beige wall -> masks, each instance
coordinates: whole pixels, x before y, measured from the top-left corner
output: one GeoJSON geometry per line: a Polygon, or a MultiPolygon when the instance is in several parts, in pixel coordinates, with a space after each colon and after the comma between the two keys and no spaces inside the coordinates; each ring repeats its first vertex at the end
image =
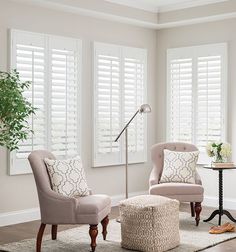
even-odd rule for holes
{"type": "MultiPolygon", "coordinates": [[[[162,30],[157,32],[157,77],[158,75],[157,84],[157,129],[157,141],[165,141],[166,125],[166,67],[166,50],[170,48],[190,46],[213,43],[224,42],[228,42],[228,58],[229,62],[228,67],[228,141],[232,143],[233,153],[233,159],[236,163],[236,101],[235,97],[236,93],[236,72],[235,68],[236,64],[236,35],[235,31],[236,23],[236,19],[222,21],[182,27],[162,30]]],[[[216,172],[207,171],[200,167],[200,173],[201,173],[205,189],[205,196],[216,197],[218,194],[218,181],[216,172]]],[[[236,197],[236,171],[227,171],[225,174],[225,196],[230,200],[236,197]]]]}
{"type": "MultiPolygon", "coordinates": [[[[155,137],[156,108],[156,31],[127,25],[109,22],[57,11],[15,3],[10,1],[0,0],[0,70],[7,70],[8,59],[7,52],[9,48],[9,43],[7,37],[7,31],[11,28],[19,29],[36,32],[46,33],[65,36],[70,36],[82,39],[83,43],[83,59],[82,106],[87,110],[82,112],[82,156],[87,175],[88,183],[95,193],[106,193],[110,195],[118,195],[124,193],[124,167],[91,168],[92,160],[92,129],[93,125],[92,106],[92,93],[93,89],[92,76],[92,41],[98,41],[119,44],[129,46],[148,48],[148,102],[153,106],[153,112],[148,115],[148,150],[153,143],[155,143],[155,137]]],[[[7,154],[5,148],[0,148],[0,213],[37,207],[38,203],[33,176],[31,175],[7,176],[7,154]]],[[[148,178],[151,167],[150,159],[147,163],[130,166],[129,172],[130,186],[129,191],[133,192],[148,190],[148,178]]]]}

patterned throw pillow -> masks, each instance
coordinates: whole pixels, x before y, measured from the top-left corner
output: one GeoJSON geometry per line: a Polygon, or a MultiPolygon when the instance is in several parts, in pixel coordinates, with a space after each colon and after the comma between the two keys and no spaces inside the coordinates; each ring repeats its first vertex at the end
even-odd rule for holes
{"type": "Polygon", "coordinates": [[[164,163],[162,175],[160,181],[160,183],[178,182],[181,183],[195,183],[196,164],[198,159],[199,152],[198,151],[190,152],[180,152],[172,151],[165,149],[164,152],[164,163]]]}
{"type": "Polygon", "coordinates": [[[86,182],[84,170],[82,166],[82,163],[80,157],[76,157],[72,159],[62,160],[53,160],[45,158],[44,160],[46,164],[50,179],[52,187],[53,190],[58,193],[65,196],[72,197],[84,196],[89,195],[89,189],[86,182]]]}

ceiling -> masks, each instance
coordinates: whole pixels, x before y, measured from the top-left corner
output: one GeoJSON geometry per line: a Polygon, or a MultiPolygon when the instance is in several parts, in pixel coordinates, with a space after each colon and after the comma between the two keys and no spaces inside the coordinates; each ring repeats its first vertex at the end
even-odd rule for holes
{"type": "Polygon", "coordinates": [[[144,10],[155,13],[181,9],[199,6],[216,3],[220,2],[229,1],[227,0],[104,0],[106,1],[114,3],[131,7],[144,10]]]}

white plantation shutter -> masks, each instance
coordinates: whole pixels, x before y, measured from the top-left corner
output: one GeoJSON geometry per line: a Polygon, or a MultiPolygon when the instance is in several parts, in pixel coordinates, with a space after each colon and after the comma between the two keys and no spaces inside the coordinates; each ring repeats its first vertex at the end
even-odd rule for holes
{"type": "Polygon", "coordinates": [[[95,116],[94,139],[94,144],[96,163],[98,165],[104,161],[109,164],[115,164],[119,163],[120,157],[120,143],[114,141],[119,132],[121,126],[120,113],[120,93],[121,89],[120,84],[120,51],[114,46],[109,46],[105,48],[101,45],[97,44],[95,48],[95,60],[94,64],[95,80],[95,95],[94,104],[95,116]]]}
{"type": "Polygon", "coordinates": [[[189,143],[193,141],[192,123],[193,103],[192,95],[193,91],[192,84],[192,73],[193,63],[191,58],[186,58],[182,59],[174,59],[170,61],[170,94],[170,112],[169,110],[170,116],[169,120],[170,134],[171,141],[189,142],[189,143]]]}
{"type": "MultiPolygon", "coordinates": [[[[217,141],[226,141],[226,103],[227,81],[227,48],[226,44],[215,44],[213,45],[208,45],[192,47],[172,49],[168,50],[167,62],[168,96],[168,140],[175,141],[180,141],[194,143],[199,149],[203,153],[208,142],[217,141]]],[[[205,155],[200,155],[200,162],[208,161],[205,155]]]]}
{"type": "Polygon", "coordinates": [[[23,171],[28,171],[28,165],[27,158],[32,150],[43,149],[47,148],[46,139],[46,119],[45,115],[46,111],[45,102],[45,65],[46,61],[45,52],[45,41],[44,36],[27,33],[23,33],[16,31],[12,31],[12,68],[16,68],[20,75],[20,79],[23,81],[29,81],[32,83],[27,91],[25,91],[24,95],[33,105],[33,106],[38,108],[34,115],[31,116],[28,121],[29,125],[34,132],[34,134],[30,134],[28,139],[24,141],[19,144],[19,150],[11,153],[11,165],[13,169],[12,174],[13,173],[23,171]],[[16,171],[13,170],[16,168],[16,171]]]}
{"type": "Polygon", "coordinates": [[[21,80],[31,82],[30,88],[24,94],[27,99],[37,108],[36,113],[28,121],[35,134],[31,134],[27,140],[20,143],[18,150],[11,153],[10,162],[10,174],[18,174],[31,172],[27,158],[32,150],[42,149],[46,149],[61,157],[73,156],[79,153],[79,103],[80,99],[79,94],[80,72],[80,51],[81,45],[78,40],[28,32],[12,30],[11,35],[12,46],[11,55],[11,69],[15,68],[19,71],[21,80]]]}
{"type": "MultiPolygon", "coordinates": [[[[124,100],[123,98],[124,106],[124,122],[128,122],[133,115],[135,111],[139,108],[141,104],[145,103],[146,95],[146,86],[145,82],[146,76],[146,64],[147,66],[146,57],[146,51],[141,49],[129,48],[124,48],[123,51],[123,70],[124,100]]],[[[129,155],[129,162],[143,162],[146,158],[146,129],[146,115],[139,114],[133,121],[129,126],[128,131],[129,137],[128,141],[129,155]]]]}
{"type": "Polygon", "coordinates": [[[52,37],[49,40],[51,68],[50,71],[51,93],[51,99],[50,116],[49,118],[51,127],[50,138],[50,148],[54,155],[64,157],[73,156],[78,154],[79,148],[79,84],[78,86],[80,76],[79,71],[79,54],[78,41],[64,38],[52,37]]]}
{"type": "Polygon", "coordinates": [[[224,103],[223,98],[224,94],[224,90],[222,76],[223,78],[222,67],[223,67],[222,56],[216,53],[215,56],[198,57],[197,61],[197,74],[198,74],[197,78],[198,86],[197,90],[198,94],[197,105],[196,135],[196,142],[199,148],[203,150],[208,142],[219,141],[224,138],[224,121],[223,117],[224,111],[224,103]]]}
{"type": "MultiPolygon", "coordinates": [[[[124,162],[124,154],[123,137],[117,142],[114,141],[122,128],[139,107],[146,99],[146,51],[142,49],[132,48],[128,48],[109,44],[95,43],[94,48],[94,83],[95,87],[94,102],[94,115],[95,119],[94,132],[94,166],[118,165],[124,162]]],[[[146,121],[141,114],[129,127],[129,162],[144,162],[146,157],[146,121]]]]}

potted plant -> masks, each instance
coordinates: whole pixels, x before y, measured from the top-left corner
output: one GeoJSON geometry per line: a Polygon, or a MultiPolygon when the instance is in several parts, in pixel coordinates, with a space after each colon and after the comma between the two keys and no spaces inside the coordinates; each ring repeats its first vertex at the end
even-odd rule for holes
{"type": "Polygon", "coordinates": [[[30,87],[30,81],[23,82],[20,80],[19,73],[15,70],[9,72],[4,72],[0,71],[0,146],[4,146],[11,151],[18,149],[18,145],[20,141],[26,140],[29,133],[33,133],[28,123],[28,119],[30,115],[34,114],[35,109],[29,101],[23,96],[23,92],[30,87]]]}
{"type": "Polygon", "coordinates": [[[230,144],[229,143],[225,143],[219,142],[221,143],[212,142],[214,143],[210,143],[206,146],[206,150],[209,157],[214,157],[213,162],[217,163],[221,163],[226,162],[229,157],[230,157],[231,153],[232,153],[230,144]]]}

